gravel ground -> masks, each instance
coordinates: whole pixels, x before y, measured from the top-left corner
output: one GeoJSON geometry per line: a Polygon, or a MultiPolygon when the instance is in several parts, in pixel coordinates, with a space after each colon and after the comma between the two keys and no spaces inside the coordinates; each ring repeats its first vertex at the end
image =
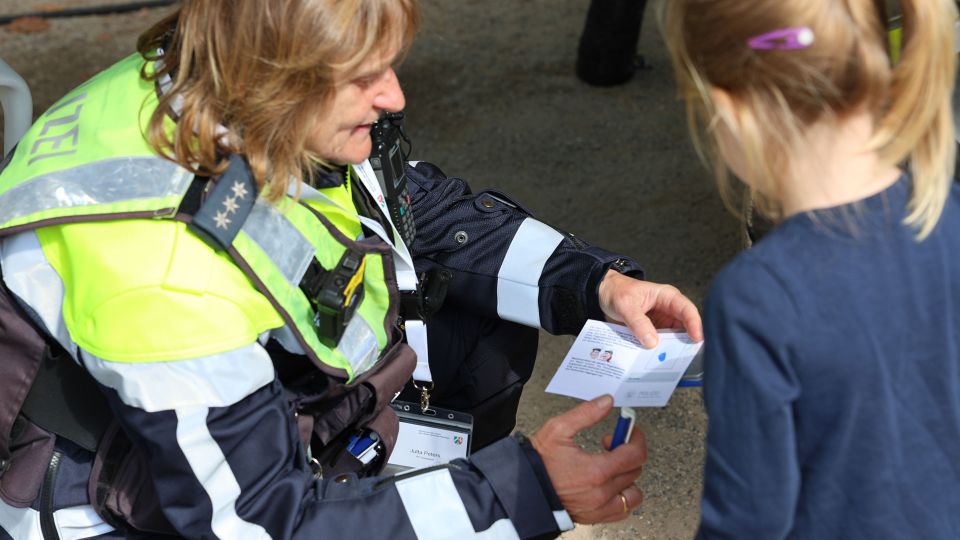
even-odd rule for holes
{"type": "MultiPolygon", "coordinates": [[[[651,280],[675,284],[696,302],[701,302],[711,276],[739,249],[738,223],[721,206],[709,177],[688,141],[682,104],[678,102],[668,60],[650,5],[639,48],[651,66],[625,85],[604,89],[588,87],[572,76],[577,43],[589,1],[583,0],[422,0],[425,26],[399,73],[408,97],[408,132],[414,141],[414,158],[438,163],[447,173],[469,178],[475,189],[496,186],[524,202],[541,220],[603,246],[630,255],[643,263],[651,280]]],[[[642,509],[621,523],[578,527],[563,539],[622,538],[678,539],[691,537],[697,525],[705,424],[700,390],[682,388],[663,409],[639,409],[639,424],[647,435],[650,457],[641,481],[646,497],[642,509]]],[[[120,15],[51,20],[48,29],[27,35],[0,28],[0,57],[25,77],[33,91],[37,116],[66,91],[133,50],[137,34],[167,10],[155,9],[120,15]]],[[[542,335],[537,369],[523,397],[518,428],[531,434],[545,419],[572,406],[575,400],[543,392],[573,338],[542,335]]],[[[0,0],[0,15],[53,5],[35,0],[0,0]]],[[[581,444],[598,452],[599,435],[612,429],[613,415],[598,427],[583,434],[581,444]]],[[[64,7],[119,3],[123,0],[74,0],[55,3],[64,7]]]]}

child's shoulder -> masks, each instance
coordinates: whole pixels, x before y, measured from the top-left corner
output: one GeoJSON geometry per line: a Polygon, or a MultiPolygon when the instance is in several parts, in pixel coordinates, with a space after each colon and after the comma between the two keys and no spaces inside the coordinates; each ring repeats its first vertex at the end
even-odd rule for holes
{"type": "Polygon", "coordinates": [[[842,259],[850,244],[849,236],[835,233],[808,215],[798,215],[788,219],[774,228],[750,248],[738,253],[718,274],[717,279],[744,281],[748,283],[761,283],[786,289],[804,287],[804,283],[822,272],[825,263],[842,259]]]}
{"type": "Polygon", "coordinates": [[[734,283],[761,284],[768,286],[785,288],[793,278],[792,274],[811,256],[811,249],[816,247],[816,243],[811,241],[811,236],[804,226],[789,221],[772,230],[760,241],[750,248],[739,253],[724,266],[716,276],[714,281],[727,286],[734,283]]]}
{"type": "Polygon", "coordinates": [[[710,285],[707,302],[728,313],[743,310],[759,315],[766,313],[773,314],[797,310],[796,283],[789,270],[790,263],[776,249],[764,248],[759,245],[738,254],[717,273],[710,285]]]}
{"type": "Polygon", "coordinates": [[[719,271],[712,281],[704,305],[704,321],[708,347],[707,356],[712,355],[709,348],[711,339],[719,338],[726,342],[752,347],[758,344],[780,344],[793,343],[798,335],[804,334],[808,321],[803,315],[802,296],[781,270],[752,248],[739,254],[719,271]]]}

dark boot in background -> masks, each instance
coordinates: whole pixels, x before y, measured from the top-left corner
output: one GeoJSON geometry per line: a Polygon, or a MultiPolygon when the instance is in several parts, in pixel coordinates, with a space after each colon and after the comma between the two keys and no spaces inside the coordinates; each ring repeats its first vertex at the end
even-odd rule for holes
{"type": "Polygon", "coordinates": [[[643,63],[637,56],[637,48],[643,17],[646,0],[591,0],[583,32],[580,40],[576,65],[576,74],[582,81],[595,86],[613,86],[627,82],[643,63]]]}

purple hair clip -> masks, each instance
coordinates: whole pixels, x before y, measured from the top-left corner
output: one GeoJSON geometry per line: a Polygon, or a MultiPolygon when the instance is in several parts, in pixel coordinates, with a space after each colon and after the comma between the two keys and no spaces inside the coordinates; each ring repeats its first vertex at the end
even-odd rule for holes
{"type": "Polygon", "coordinates": [[[785,28],[758,35],[751,38],[747,41],[748,46],[753,49],[762,50],[779,49],[777,50],[790,50],[808,48],[814,41],[814,33],[808,26],[785,28]]]}

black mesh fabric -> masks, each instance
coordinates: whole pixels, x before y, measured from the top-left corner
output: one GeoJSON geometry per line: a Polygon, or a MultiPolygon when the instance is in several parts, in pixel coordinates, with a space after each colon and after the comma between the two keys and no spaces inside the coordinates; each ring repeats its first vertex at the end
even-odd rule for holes
{"type": "MultiPolygon", "coordinates": [[[[413,210],[417,225],[418,235],[411,248],[418,271],[435,266],[445,267],[455,272],[448,294],[448,301],[488,317],[497,317],[496,279],[507,250],[523,220],[531,215],[501,192],[472,193],[467,183],[461,178],[444,176],[440,170],[431,164],[421,162],[407,169],[413,210]]],[[[565,238],[546,263],[539,281],[540,290],[539,303],[541,324],[545,330],[555,334],[577,333],[587,318],[602,318],[597,297],[597,288],[607,270],[615,261],[622,260],[620,272],[642,279],[643,271],[634,261],[594,246],[573,235],[561,232],[565,238]]]]}

